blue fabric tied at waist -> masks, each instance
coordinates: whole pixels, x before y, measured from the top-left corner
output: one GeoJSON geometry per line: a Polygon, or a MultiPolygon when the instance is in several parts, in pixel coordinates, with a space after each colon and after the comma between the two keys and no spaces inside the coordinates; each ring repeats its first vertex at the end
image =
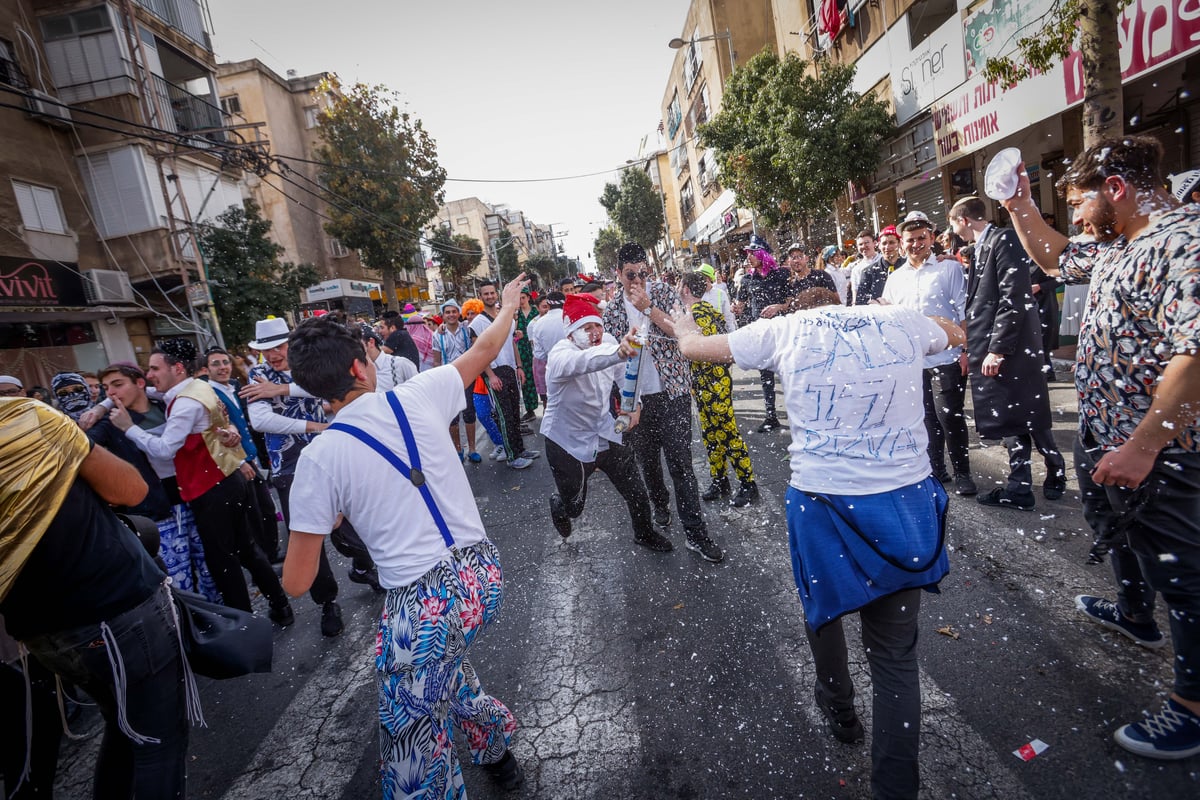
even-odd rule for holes
{"type": "Polygon", "coordinates": [[[940,482],[930,477],[918,483],[887,492],[859,496],[817,495],[790,488],[787,494],[789,539],[794,575],[808,623],[814,630],[879,598],[910,588],[923,588],[936,592],[938,582],[950,571],[943,537],[948,497],[940,482]]]}

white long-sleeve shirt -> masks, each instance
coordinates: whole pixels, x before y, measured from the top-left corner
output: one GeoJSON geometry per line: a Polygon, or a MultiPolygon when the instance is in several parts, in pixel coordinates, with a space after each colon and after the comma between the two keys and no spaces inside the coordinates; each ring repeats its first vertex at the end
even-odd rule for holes
{"type": "Polygon", "coordinates": [[[178,398],[178,394],[195,379],[188,378],[170,389],[163,398],[169,408],[166,424],[158,434],[153,434],[135,425],[126,430],[126,436],[140,449],[153,459],[173,460],[175,454],[183,445],[188,435],[203,432],[210,426],[209,412],[200,402],[190,397],[178,398]]]}
{"type": "Polygon", "coordinates": [[[562,308],[551,309],[544,315],[538,316],[528,325],[526,333],[531,341],[534,359],[547,360],[550,352],[557,343],[565,338],[562,308]]]}
{"type": "Polygon", "coordinates": [[[619,378],[625,358],[620,355],[618,343],[606,332],[601,344],[582,350],[569,339],[560,340],[550,352],[547,360],[546,379],[548,402],[540,429],[544,436],[558,445],[575,458],[585,463],[594,461],[598,452],[607,448],[607,442],[622,443],[622,436],[613,429],[614,419],[609,410],[611,388],[619,378]]]}

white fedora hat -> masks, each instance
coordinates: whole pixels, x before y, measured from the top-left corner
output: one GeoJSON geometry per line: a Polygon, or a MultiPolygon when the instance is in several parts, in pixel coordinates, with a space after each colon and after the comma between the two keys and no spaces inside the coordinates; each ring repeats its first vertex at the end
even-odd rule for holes
{"type": "Polygon", "coordinates": [[[255,330],[256,339],[247,344],[251,349],[263,351],[271,349],[286,342],[289,332],[286,320],[282,318],[270,317],[266,319],[256,321],[255,330]]]}

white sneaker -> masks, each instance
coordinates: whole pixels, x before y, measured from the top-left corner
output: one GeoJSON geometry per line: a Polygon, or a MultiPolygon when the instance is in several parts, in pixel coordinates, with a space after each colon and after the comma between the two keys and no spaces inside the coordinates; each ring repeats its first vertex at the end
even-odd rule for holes
{"type": "Polygon", "coordinates": [[[533,459],[522,457],[517,457],[507,464],[511,468],[521,470],[527,468],[533,464],[533,459]]]}
{"type": "Polygon", "coordinates": [[[489,457],[492,461],[499,460],[506,460],[505,448],[501,445],[497,445],[490,454],[489,457]]]}

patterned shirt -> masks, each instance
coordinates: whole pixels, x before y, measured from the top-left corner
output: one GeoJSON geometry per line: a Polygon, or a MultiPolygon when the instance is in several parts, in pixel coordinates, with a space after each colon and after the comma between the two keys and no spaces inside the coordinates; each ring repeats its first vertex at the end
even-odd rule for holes
{"type": "MultiPolygon", "coordinates": [[[[1156,387],[1173,355],[1200,353],[1200,205],[1193,204],[1160,216],[1130,243],[1123,236],[1109,243],[1071,243],[1059,258],[1063,276],[1068,284],[1092,281],[1081,323],[1075,378],[1080,405],[1080,432],[1089,435],[1104,449],[1115,449],[1129,439],[1152,403],[1156,387]]],[[[1200,452],[1200,427],[1195,425],[1181,430],[1162,452],[1200,452]]]]}
{"type": "MultiPolygon", "coordinates": [[[[680,352],[675,339],[651,323],[647,332],[649,350],[663,388],[671,399],[690,394],[691,383],[689,365],[680,352]]],[[[604,330],[619,341],[628,331],[630,326],[622,288],[621,293],[607,304],[603,317],[604,330]]],[[[653,306],[670,315],[681,304],[678,294],[669,285],[652,280],[646,284],[646,290],[653,306]]]]}
{"type": "MultiPolygon", "coordinates": [[[[691,305],[690,310],[703,336],[724,335],[729,332],[724,318],[713,305],[701,299],[691,305]]],[[[729,379],[729,371],[727,366],[721,363],[691,362],[691,369],[694,383],[698,391],[702,387],[706,388],[723,380],[729,379]]]]}
{"type": "MultiPolygon", "coordinates": [[[[292,475],[301,450],[317,437],[316,433],[285,434],[264,433],[272,474],[276,476],[292,475]]],[[[286,395],[268,400],[273,413],[290,419],[323,422],[327,420],[320,401],[314,398],[303,398],[286,395]]],[[[251,368],[248,379],[251,386],[259,376],[275,384],[289,384],[293,382],[290,372],[273,370],[266,362],[251,368]]]]}

